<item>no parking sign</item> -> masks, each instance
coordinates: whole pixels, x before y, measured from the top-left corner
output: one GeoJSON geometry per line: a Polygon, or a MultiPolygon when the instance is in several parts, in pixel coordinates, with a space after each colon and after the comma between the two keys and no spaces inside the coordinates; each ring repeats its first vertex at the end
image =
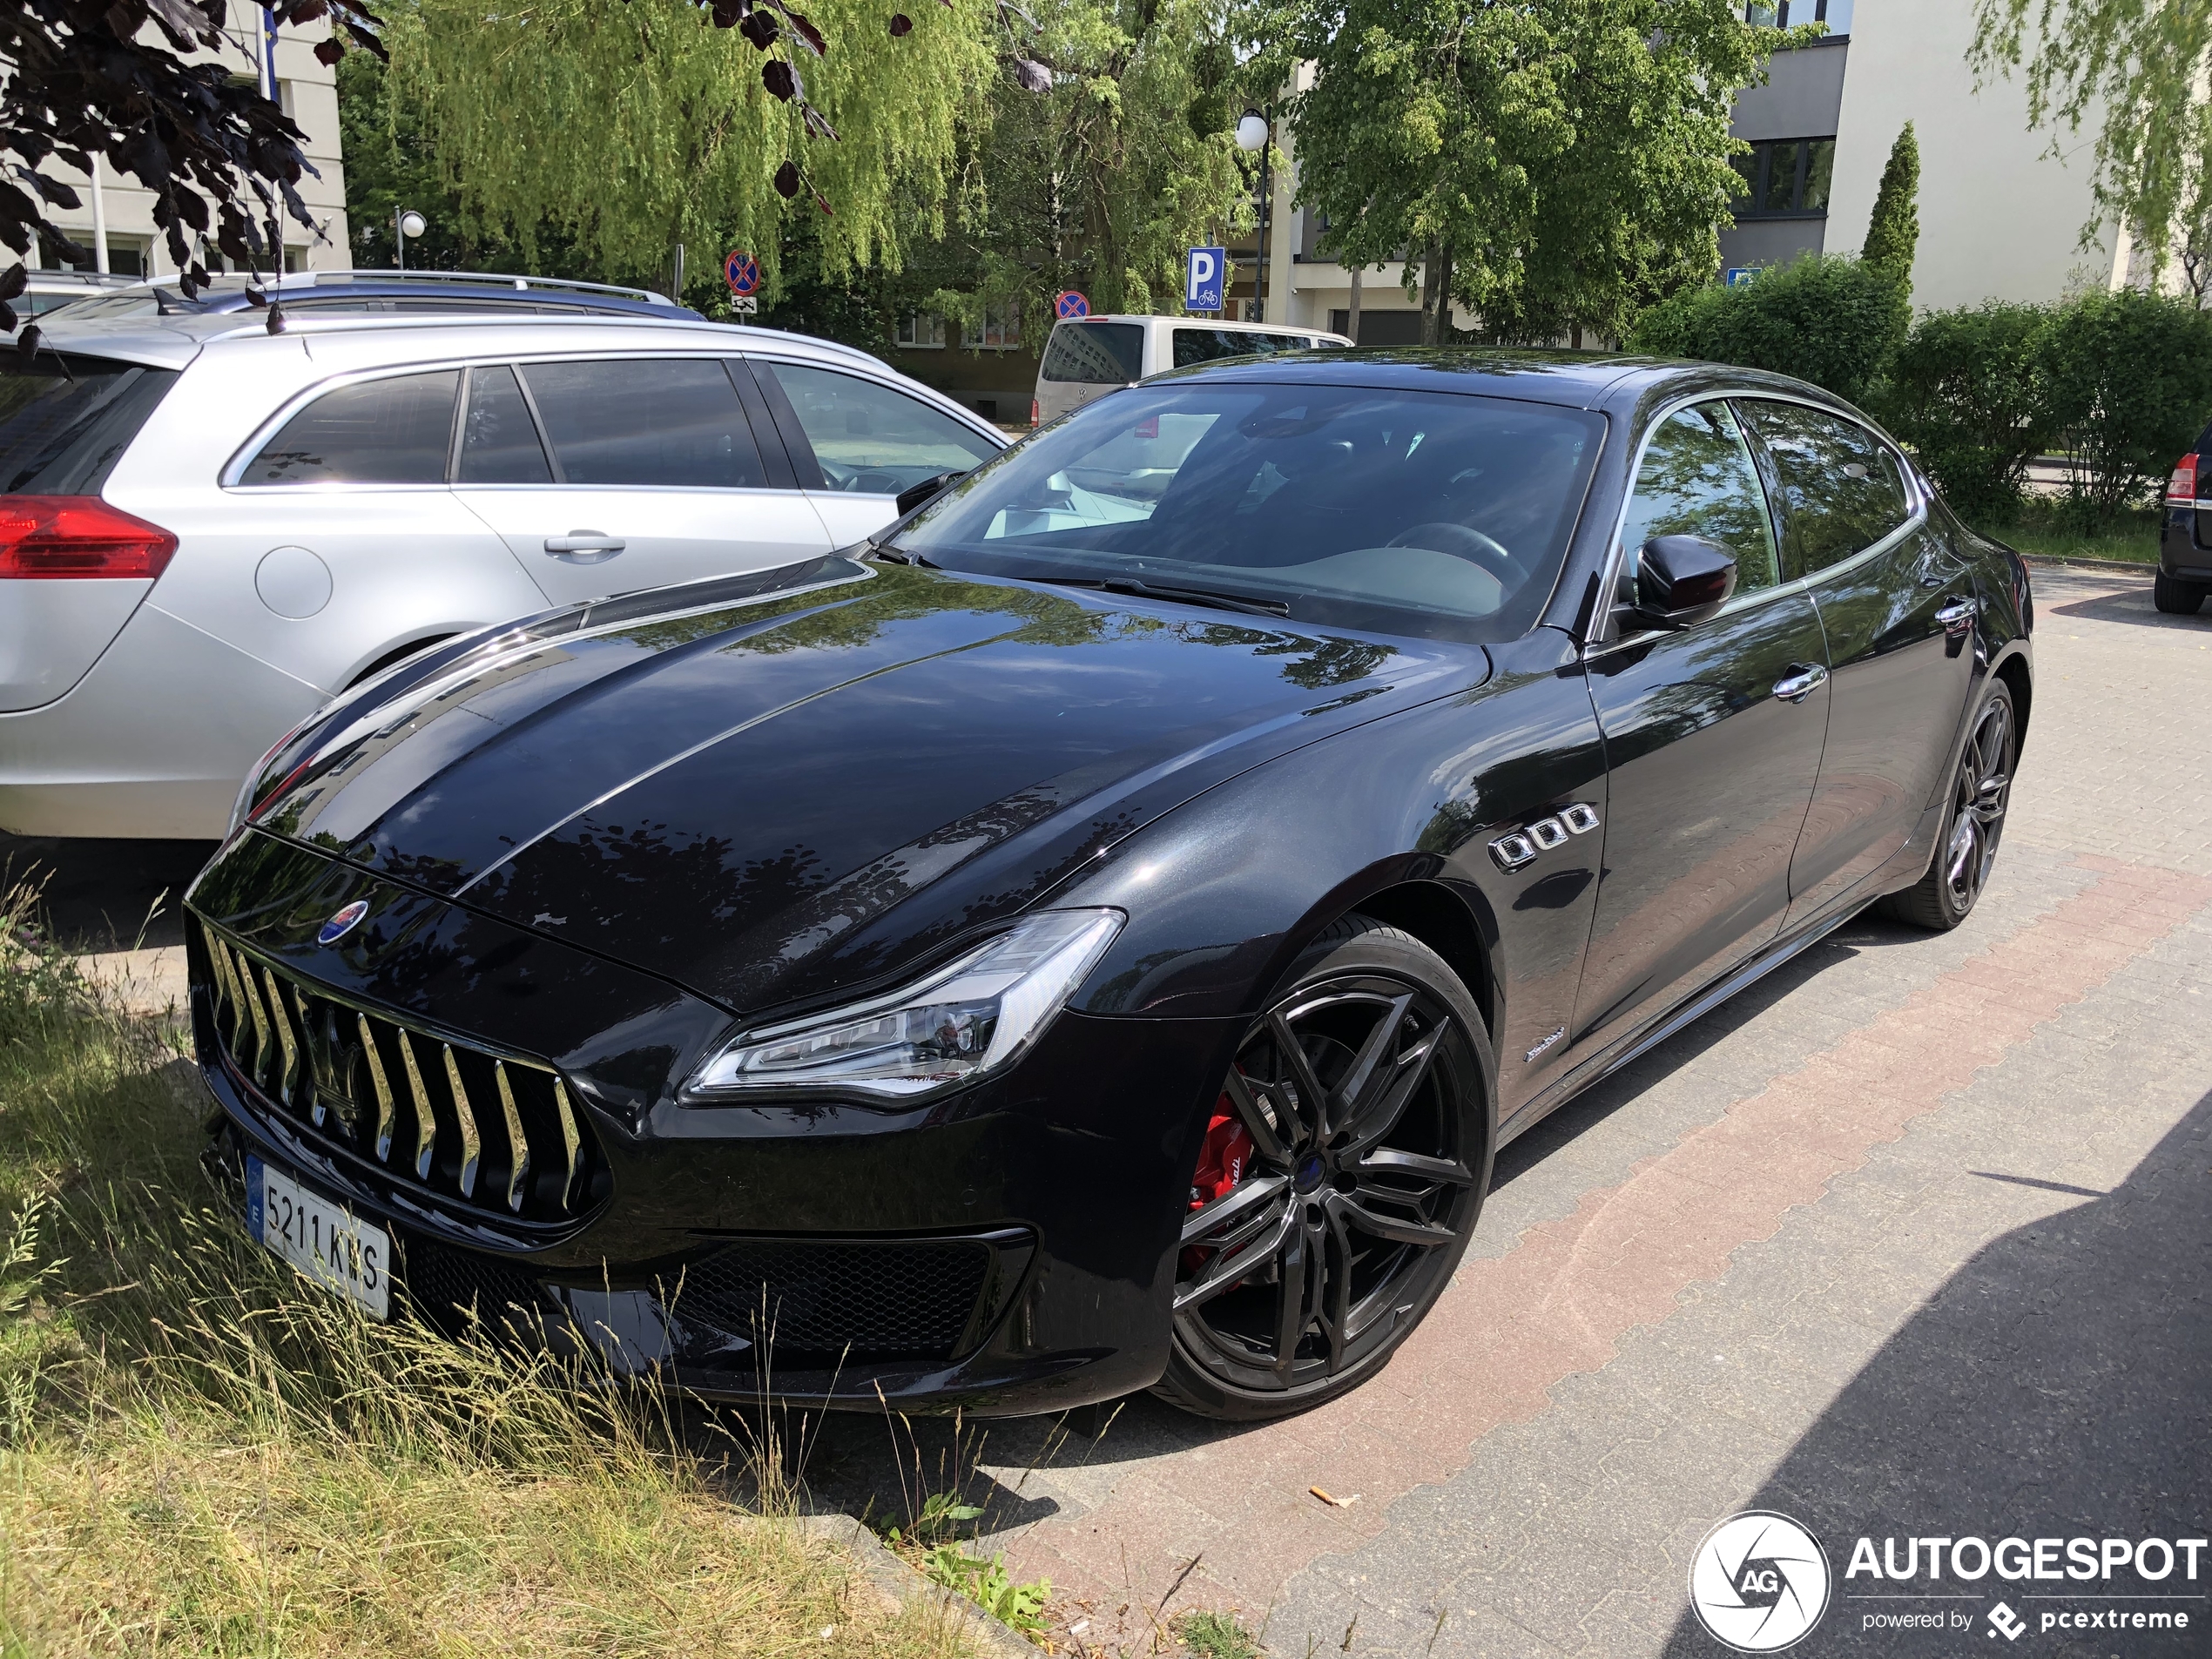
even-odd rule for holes
{"type": "Polygon", "coordinates": [[[735,300],[733,309],[741,314],[755,313],[758,307],[757,293],[763,284],[763,274],[757,260],[747,252],[738,250],[728,253],[724,262],[725,280],[735,300]]]}
{"type": "Polygon", "coordinates": [[[1055,296],[1055,316],[1062,320],[1080,319],[1090,315],[1090,307],[1087,297],[1077,290],[1063,290],[1055,296]]]}

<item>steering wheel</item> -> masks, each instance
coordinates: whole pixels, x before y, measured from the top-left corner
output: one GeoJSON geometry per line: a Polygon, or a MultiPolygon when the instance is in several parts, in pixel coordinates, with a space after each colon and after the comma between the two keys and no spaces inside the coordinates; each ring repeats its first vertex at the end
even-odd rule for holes
{"type": "Polygon", "coordinates": [[[1421,546],[1489,567],[1500,577],[1518,577],[1521,574],[1511,553],[1491,536],[1467,526],[1451,522],[1433,522],[1412,526],[1392,538],[1386,546],[1421,546]]]}

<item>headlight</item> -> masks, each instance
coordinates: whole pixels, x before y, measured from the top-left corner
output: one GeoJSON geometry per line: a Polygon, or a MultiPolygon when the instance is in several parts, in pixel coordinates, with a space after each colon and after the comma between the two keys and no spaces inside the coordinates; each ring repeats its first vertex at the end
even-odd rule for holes
{"type": "Polygon", "coordinates": [[[726,1097],[777,1091],[830,1089],[903,1100],[962,1082],[1006,1065],[1037,1035],[1109,944],[1125,919],[1116,909],[1037,912],[971,954],[903,990],[858,1005],[745,1033],[703,1067],[686,1088],[687,1096],[726,1097]]]}

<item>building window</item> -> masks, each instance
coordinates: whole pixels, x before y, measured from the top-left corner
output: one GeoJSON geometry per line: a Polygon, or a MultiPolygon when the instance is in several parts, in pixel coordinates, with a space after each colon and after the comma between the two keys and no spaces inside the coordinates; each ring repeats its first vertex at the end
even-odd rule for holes
{"type": "Polygon", "coordinates": [[[1831,187],[1836,141],[1832,137],[1762,141],[1730,158],[1741,181],[1730,210],[1737,219],[1778,217],[1825,217],[1831,187]]]}
{"type": "Polygon", "coordinates": [[[964,348],[974,350],[1018,350],[1021,346],[1021,323],[1018,306],[988,306],[980,323],[969,322],[963,326],[961,343],[964,348]]]}
{"type": "Polygon", "coordinates": [[[899,319],[895,331],[895,344],[905,349],[943,349],[947,340],[945,320],[941,316],[925,314],[912,314],[899,319]]]}
{"type": "Polygon", "coordinates": [[[1745,8],[1746,21],[1758,26],[1792,27],[1817,22],[1827,24],[1831,38],[1850,35],[1853,0],[1750,0],[1745,8]]]}

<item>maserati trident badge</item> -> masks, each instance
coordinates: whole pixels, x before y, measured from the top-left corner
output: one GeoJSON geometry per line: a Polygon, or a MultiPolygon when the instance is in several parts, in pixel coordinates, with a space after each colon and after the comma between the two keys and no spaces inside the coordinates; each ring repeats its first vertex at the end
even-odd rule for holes
{"type": "Polygon", "coordinates": [[[357,900],[337,911],[320,927],[317,937],[318,944],[327,945],[333,943],[354,928],[367,913],[370,906],[366,900],[357,900]]]}

